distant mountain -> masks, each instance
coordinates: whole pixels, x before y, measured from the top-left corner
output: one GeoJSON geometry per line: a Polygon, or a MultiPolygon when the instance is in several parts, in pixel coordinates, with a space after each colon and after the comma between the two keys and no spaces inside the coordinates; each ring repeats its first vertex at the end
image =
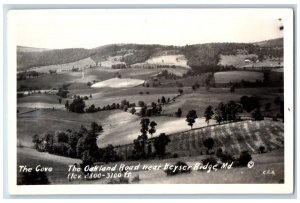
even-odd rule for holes
{"type": "Polygon", "coordinates": [[[96,48],[90,49],[77,48],[71,49],[53,49],[51,50],[39,48],[17,46],[17,64],[18,70],[26,70],[32,67],[36,67],[50,65],[54,65],[72,63],[89,57],[97,63],[102,62],[111,57],[117,58],[117,60],[128,65],[145,62],[147,60],[151,57],[172,54],[183,54],[186,58],[189,66],[196,70],[203,69],[207,70],[211,69],[211,66],[217,66],[220,59],[220,55],[234,55],[242,51],[246,53],[276,57],[283,57],[283,38],[279,38],[255,43],[213,43],[179,46],[168,46],[153,44],[154,45],[134,44],[114,44],[102,46],[96,48]]]}
{"type": "Polygon", "coordinates": [[[257,45],[264,47],[283,47],[284,44],[283,39],[284,38],[277,38],[275,39],[267,40],[255,43],[257,45]]]}
{"type": "Polygon", "coordinates": [[[17,46],[18,53],[19,52],[40,52],[49,50],[50,49],[42,48],[29,47],[23,46],[17,46]]]}

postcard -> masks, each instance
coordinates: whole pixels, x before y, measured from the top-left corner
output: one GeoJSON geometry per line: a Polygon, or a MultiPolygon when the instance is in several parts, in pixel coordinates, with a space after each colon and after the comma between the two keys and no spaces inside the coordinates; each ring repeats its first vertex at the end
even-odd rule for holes
{"type": "Polygon", "coordinates": [[[9,58],[7,66],[8,78],[8,119],[9,191],[11,195],[66,194],[287,194],[293,192],[294,174],[294,62],[293,38],[294,32],[293,9],[283,8],[212,8],[164,9],[49,9],[9,10],[8,15],[7,53],[9,58]]]}

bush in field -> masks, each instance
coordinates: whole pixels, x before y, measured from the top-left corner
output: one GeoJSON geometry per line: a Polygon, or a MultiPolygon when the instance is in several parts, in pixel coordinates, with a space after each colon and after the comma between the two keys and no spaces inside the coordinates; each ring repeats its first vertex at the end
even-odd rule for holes
{"type": "Polygon", "coordinates": [[[258,149],[258,152],[261,154],[266,152],[266,150],[265,146],[261,145],[258,149]]]}
{"type": "Polygon", "coordinates": [[[176,113],[175,111],[175,115],[178,117],[181,117],[182,113],[181,107],[180,109],[179,107],[176,113]]]}
{"type": "Polygon", "coordinates": [[[17,185],[41,185],[50,184],[50,183],[46,174],[46,172],[40,172],[42,171],[37,172],[36,170],[32,170],[31,172],[27,172],[19,173],[17,179],[17,185]]]}
{"type": "Polygon", "coordinates": [[[242,106],[245,111],[250,112],[254,110],[255,108],[259,108],[260,107],[259,100],[258,98],[254,96],[250,97],[246,96],[242,96],[240,100],[240,102],[242,106]]]}
{"type": "Polygon", "coordinates": [[[250,155],[248,151],[242,151],[238,159],[237,158],[238,164],[238,165],[242,167],[247,166],[248,162],[252,160],[252,156],[250,155]]]}
{"type": "Polygon", "coordinates": [[[143,107],[145,106],[145,102],[143,101],[139,101],[138,104],[138,106],[143,107]]]}
{"type": "Polygon", "coordinates": [[[131,108],[130,112],[133,116],[135,114],[136,110],[134,107],[132,108],[131,108]]]}
{"type": "Polygon", "coordinates": [[[206,164],[211,165],[216,165],[217,164],[217,160],[213,157],[209,157],[207,158],[206,158],[201,161],[203,165],[208,165],[206,164]]]}
{"type": "Polygon", "coordinates": [[[140,178],[139,175],[137,175],[133,177],[131,182],[133,183],[137,183],[140,182],[140,178]]]}
{"type": "Polygon", "coordinates": [[[226,163],[230,163],[234,161],[235,161],[235,159],[232,155],[227,152],[224,153],[222,150],[223,149],[219,149],[216,154],[218,158],[219,158],[221,162],[226,163]]]}
{"type": "Polygon", "coordinates": [[[191,171],[191,170],[186,163],[182,161],[178,161],[175,165],[176,168],[175,171],[173,167],[172,169],[170,168],[166,169],[165,172],[168,175],[166,176],[178,175],[176,174],[186,173],[190,173],[191,171]],[[181,169],[181,170],[179,169],[180,167],[181,169]]]}
{"type": "Polygon", "coordinates": [[[207,148],[207,154],[209,154],[209,150],[210,150],[213,148],[214,144],[214,140],[212,138],[208,138],[203,141],[203,145],[207,148]]]}

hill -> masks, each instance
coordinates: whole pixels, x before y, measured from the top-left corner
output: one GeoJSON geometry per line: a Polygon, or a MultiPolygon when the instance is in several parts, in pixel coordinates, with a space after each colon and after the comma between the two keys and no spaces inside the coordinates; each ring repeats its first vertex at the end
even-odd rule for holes
{"type": "Polygon", "coordinates": [[[267,40],[255,43],[257,45],[264,47],[283,47],[284,43],[283,38],[277,38],[275,39],[267,40]]]}
{"type": "Polygon", "coordinates": [[[17,50],[20,52],[40,52],[49,50],[50,49],[42,48],[29,47],[23,46],[17,46],[17,50]]]}
{"type": "MultiPolygon", "coordinates": [[[[271,151],[275,149],[283,148],[283,123],[271,121],[243,121],[241,122],[231,123],[227,124],[210,126],[178,133],[168,134],[171,141],[167,146],[166,151],[172,155],[176,153],[179,156],[197,156],[205,153],[207,149],[202,142],[206,139],[211,137],[214,141],[214,149],[215,151],[220,148],[224,151],[234,154],[238,154],[247,149],[251,153],[258,153],[258,148],[263,145],[267,151],[271,151]]],[[[129,152],[133,149],[133,144],[129,145],[120,146],[116,148],[119,154],[125,156],[130,156],[129,152]]]]}
{"type": "Polygon", "coordinates": [[[114,44],[102,46],[91,49],[76,48],[70,49],[61,49],[47,50],[43,49],[17,46],[17,64],[18,70],[26,70],[30,68],[42,66],[65,64],[75,62],[90,57],[97,65],[108,60],[109,64],[124,63],[128,66],[139,63],[143,63],[152,58],[169,55],[184,55],[187,61],[186,65],[191,67],[196,71],[204,72],[212,69],[212,66],[218,66],[220,59],[220,55],[252,54],[260,56],[283,57],[283,38],[281,38],[254,43],[214,43],[200,44],[181,46],[168,46],[153,44],[154,45],[136,44],[114,44]]]}

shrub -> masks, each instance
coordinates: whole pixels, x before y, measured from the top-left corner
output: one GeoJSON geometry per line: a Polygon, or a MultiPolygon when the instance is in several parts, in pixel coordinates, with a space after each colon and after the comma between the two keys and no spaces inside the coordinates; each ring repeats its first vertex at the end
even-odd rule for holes
{"type": "Polygon", "coordinates": [[[238,159],[237,158],[238,164],[239,166],[244,167],[242,166],[247,166],[248,162],[252,160],[252,156],[250,155],[248,151],[242,151],[238,159]]]}
{"type": "Polygon", "coordinates": [[[223,153],[220,157],[220,161],[224,163],[230,163],[234,161],[235,161],[235,159],[231,154],[227,153],[223,153]]]}
{"type": "Polygon", "coordinates": [[[264,147],[266,146],[261,145],[258,149],[258,151],[260,154],[265,153],[266,148],[264,147]]]}
{"type": "Polygon", "coordinates": [[[137,175],[133,177],[131,182],[133,183],[140,182],[140,180],[139,175],[137,175]]]}
{"type": "Polygon", "coordinates": [[[217,160],[213,157],[209,157],[207,158],[206,158],[201,161],[203,165],[208,165],[206,164],[213,165],[217,164],[217,160]]]}

